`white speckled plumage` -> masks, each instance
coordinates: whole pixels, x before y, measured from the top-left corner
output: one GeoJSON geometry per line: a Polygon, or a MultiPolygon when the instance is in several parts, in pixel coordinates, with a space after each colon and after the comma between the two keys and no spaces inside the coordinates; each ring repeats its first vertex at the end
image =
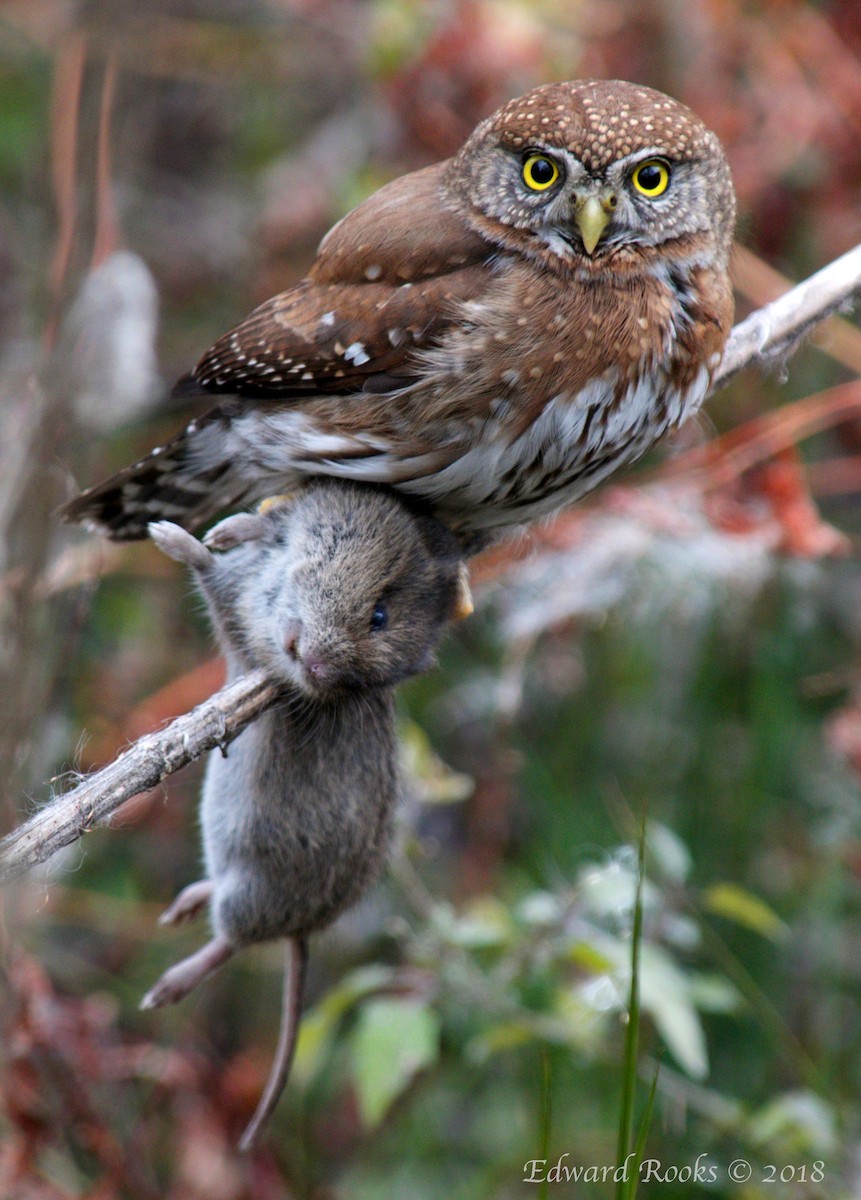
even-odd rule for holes
{"type": "Polygon", "coordinates": [[[166,447],[74,501],[67,513],[119,538],[141,536],[149,520],[167,516],[193,529],[222,510],[289,488],[306,475],[331,475],[387,484],[430,503],[453,527],[470,535],[537,518],[579,497],[698,408],[707,392],[731,325],[732,303],[727,271],[735,208],[731,179],[718,140],[689,109],[655,91],[619,80],[548,84],[510,102],[479,125],[455,158],[393,181],[330,230],[306,279],[266,303],[214,344],[179,388],[198,397],[212,394],[214,407],[166,447]],[[658,162],[670,184],[651,195],[634,185],[639,169],[658,162]],[[525,168],[530,155],[548,161],[557,175],[545,186],[529,187],[525,168]]]}

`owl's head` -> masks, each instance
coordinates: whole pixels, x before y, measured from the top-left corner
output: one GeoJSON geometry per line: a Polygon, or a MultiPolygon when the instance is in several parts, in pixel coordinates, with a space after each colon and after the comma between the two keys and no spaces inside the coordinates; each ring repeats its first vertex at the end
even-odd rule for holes
{"type": "Polygon", "coordinates": [[[597,273],[607,268],[667,267],[669,261],[727,263],[734,225],[735,198],[729,169],[719,141],[690,109],[658,91],[623,81],[593,80],[544,85],[509,103],[481,123],[449,165],[445,182],[449,197],[482,235],[504,249],[564,268],[569,266],[597,273]]]}

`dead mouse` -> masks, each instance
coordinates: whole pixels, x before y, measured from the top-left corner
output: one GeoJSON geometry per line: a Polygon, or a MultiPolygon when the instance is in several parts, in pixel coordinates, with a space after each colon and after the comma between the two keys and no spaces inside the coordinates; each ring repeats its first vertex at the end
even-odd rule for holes
{"type": "Polygon", "coordinates": [[[141,1002],[144,1009],[177,1002],[242,946],[281,937],[288,939],[282,1022],[275,1062],[263,1098],[239,1145],[250,1149],[275,1105],[289,1074],[301,1009],[308,935],[330,923],[374,883],[384,867],[399,790],[393,691],[399,682],[429,667],[446,622],[470,610],[459,541],[437,520],[412,512],[403,501],[379,488],[322,480],[262,512],[231,517],[212,530],[205,545],[171,522],[150,525],[151,537],[167,555],[191,567],[208,607],[232,680],[251,668],[263,667],[284,684],[283,699],[231,743],[227,757],[211,753],[203,787],[201,814],[206,878],[185,888],[161,918],[163,924],[180,924],[209,904],[213,937],[203,948],[166,971],[141,1002]]]}

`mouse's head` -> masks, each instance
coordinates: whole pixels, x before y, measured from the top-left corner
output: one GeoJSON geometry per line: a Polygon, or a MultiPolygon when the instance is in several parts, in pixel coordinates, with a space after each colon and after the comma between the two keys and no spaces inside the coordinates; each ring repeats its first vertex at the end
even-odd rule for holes
{"type": "Polygon", "coordinates": [[[271,527],[265,567],[243,588],[242,619],[251,653],[256,662],[315,697],[392,685],[429,667],[446,623],[456,615],[462,597],[461,548],[455,537],[436,520],[412,512],[402,500],[378,488],[337,481],[322,481],[307,485],[291,503],[268,514],[271,527]]]}

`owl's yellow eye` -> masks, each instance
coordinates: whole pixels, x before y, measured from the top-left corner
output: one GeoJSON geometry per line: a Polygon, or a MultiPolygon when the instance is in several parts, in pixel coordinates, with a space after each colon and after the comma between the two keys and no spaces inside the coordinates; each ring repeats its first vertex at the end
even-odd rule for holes
{"type": "Polygon", "coordinates": [[[655,198],[661,195],[667,190],[670,180],[670,169],[666,163],[657,159],[651,159],[640,164],[634,171],[631,177],[635,189],[641,194],[649,198],[655,198]]]}
{"type": "Polygon", "coordinates": [[[522,179],[530,189],[536,191],[544,191],[555,183],[559,177],[559,168],[551,158],[541,154],[530,154],[524,162],[522,169],[522,179]]]}

